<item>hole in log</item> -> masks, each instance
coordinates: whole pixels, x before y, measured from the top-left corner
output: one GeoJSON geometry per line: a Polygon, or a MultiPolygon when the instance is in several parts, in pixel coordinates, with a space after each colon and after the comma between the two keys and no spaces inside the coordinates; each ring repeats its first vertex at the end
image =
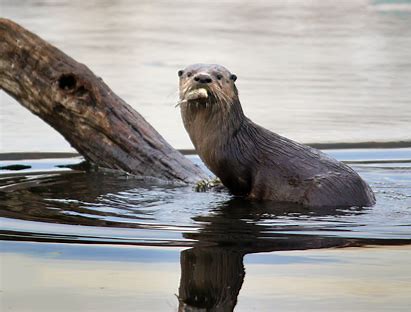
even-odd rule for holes
{"type": "Polygon", "coordinates": [[[62,75],[61,75],[58,81],[59,88],[65,90],[69,90],[75,88],[76,84],[76,79],[74,75],[72,74],[64,74],[62,75]]]}
{"type": "Polygon", "coordinates": [[[81,97],[85,97],[83,96],[87,95],[88,91],[87,90],[84,86],[79,86],[81,87],[77,88],[76,93],[75,91],[76,96],[81,97]]]}

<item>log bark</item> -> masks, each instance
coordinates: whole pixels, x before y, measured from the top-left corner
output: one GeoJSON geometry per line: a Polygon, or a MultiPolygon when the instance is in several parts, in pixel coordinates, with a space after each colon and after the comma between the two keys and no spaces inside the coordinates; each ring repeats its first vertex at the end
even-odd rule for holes
{"type": "Polygon", "coordinates": [[[167,143],[161,135],[137,112],[116,95],[100,78],[96,76],[84,65],[77,62],[56,48],[29,31],[8,19],[0,19],[0,87],[33,113],[42,119],[63,135],[68,142],[87,160],[101,167],[120,170],[139,176],[152,177],[175,182],[194,182],[206,177],[205,173],[167,143]]]}

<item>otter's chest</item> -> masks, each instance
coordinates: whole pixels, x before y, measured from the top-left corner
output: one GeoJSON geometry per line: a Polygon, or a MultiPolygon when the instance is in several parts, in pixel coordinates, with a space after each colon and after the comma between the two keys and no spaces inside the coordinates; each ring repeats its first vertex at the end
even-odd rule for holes
{"type": "Polygon", "coordinates": [[[234,195],[246,195],[250,192],[251,186],[251,167],[241,162],[229,151],[222,149],[207,149],[205,153],[200,153],[200,156],[206,165],[222,182],[234,195]]]}

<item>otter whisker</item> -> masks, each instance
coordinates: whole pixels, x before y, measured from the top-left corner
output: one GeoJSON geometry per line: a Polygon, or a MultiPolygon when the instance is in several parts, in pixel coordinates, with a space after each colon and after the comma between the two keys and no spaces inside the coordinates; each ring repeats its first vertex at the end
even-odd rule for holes
{"type": "Polygon", "coordinates": [[[181,105],[182,104],[186,103],[187,101],[188,100],[183,100],[181,101],[180,101],[174,106],[175,108],[181,105]]]}

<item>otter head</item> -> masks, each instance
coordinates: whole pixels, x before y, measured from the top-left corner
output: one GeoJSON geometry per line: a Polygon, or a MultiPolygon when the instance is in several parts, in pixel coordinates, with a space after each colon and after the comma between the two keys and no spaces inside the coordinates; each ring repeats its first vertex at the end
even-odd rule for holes
{"type": "Polygon", "coordinates": [[[178,73],[180,80],[179,84],[180,90],[180,102],[189,105],[194,104],[197,108],[224,109],[224,105],[230,105],[233,100],[238,100],[238,92],[235,83],[237,76],[231,73],[223,66],[215,64],[195,64],[187,67],[183,70],[179,70],[178,73]]]}
{"type": "Polygon", "coordinates": [[[244,117],[238,97],[238,91],[235,85],[237,77],[224,67],[216,64],[195,64],[189,66],[182,70],[178,71],[179,80],[179,89],[181,113],[185,127],[194,145],[200,154],[201,146],[217,144],[227,135],[236,131],[244,117]]]}

